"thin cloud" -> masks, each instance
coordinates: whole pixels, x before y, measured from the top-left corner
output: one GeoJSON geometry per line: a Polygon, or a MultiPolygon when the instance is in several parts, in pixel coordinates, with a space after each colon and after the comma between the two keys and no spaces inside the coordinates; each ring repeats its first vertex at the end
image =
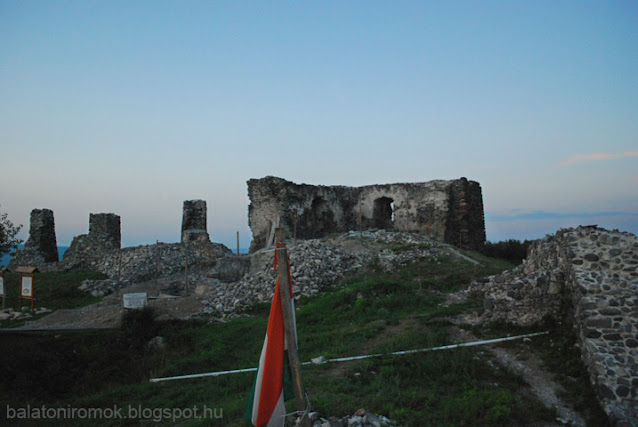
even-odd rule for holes
{"type": "Polygon", "coordinates": [[[522,213],[518,213],[511,215],[491,215],[486,212],[486,220],[493,221],[509,221],[532,220],[563,219],[567,218],[572,219],[589,219],[605,217],[632,216],[630,217],[638,216],[638,213],[633,212],[607,211],[600,212],[580,213],[574,212],[562,213],[542,211],[533,211],[535,212],[522,213]]]}
{"type": "Polygon", "coordinates": [[[558,164],[561,166],[565,166],[577,163],[594,161],[609,160],[632,157],[638,157],[638,151],[630,151],[632,152],[616,153],[604,153],[582,154],[578,154],[567,159],[558,164]]]}

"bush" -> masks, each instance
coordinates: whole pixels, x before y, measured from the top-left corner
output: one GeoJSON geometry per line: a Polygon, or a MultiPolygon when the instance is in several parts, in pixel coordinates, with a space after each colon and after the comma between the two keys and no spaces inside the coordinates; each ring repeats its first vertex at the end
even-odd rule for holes
{"type": "Polygon", "coordinates": [[[521,264],[526,257],[527,251],[533,240],[526,240],[522,242],[514,239],[510,239],[508,240],[494,243],[489,241],[485,243],[481,251],[483,255],[495,258],[506,260],[514,264],[521,264]]]}
{"type": "Polygon", "coordinates": [[[125,311],[122,318],[122,324],[121,328],[129,341],[131,349],[138,351],[143,350],[146,343],[152,338],[159,334],[159,324],[155,322],[155,313],[152,307],[147,306],[141,309],[130,309],[125,311]]]}

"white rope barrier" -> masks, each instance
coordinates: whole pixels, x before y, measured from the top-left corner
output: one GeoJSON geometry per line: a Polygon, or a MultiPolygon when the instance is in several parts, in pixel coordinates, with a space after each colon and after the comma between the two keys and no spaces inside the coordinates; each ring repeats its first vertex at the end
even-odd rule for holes
{"type": "MultiPolygon", "coordinates": [[[[477,346],[527,338],[548,334],[550,331],[546,331],[510,337],[507,337],[485,340],[434,347],[422,349],[400,351],[389,353],[382,353],[367,355],[330,359],[326,359],[319,362],[310,361],[301,363],[301,365],[332,363],[358,360],[376,357],[395,355],[404,355],[417,353],[453,349],[463,347],[477,346]]],[[[154,383],[166,381],[197,378],[213,376],[214,377],[223,375],[257,371],[258,368],[247,368],[243,369],[231,370],[205,373],[149,379],[154,383]]]]}

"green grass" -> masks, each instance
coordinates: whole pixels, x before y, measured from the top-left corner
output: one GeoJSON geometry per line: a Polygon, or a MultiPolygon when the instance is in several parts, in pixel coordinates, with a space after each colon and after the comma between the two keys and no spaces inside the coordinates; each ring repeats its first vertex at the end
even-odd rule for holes
{"type": "MultiPolygon", "coordinates": [[[[104,274],[92,271],[76,271],[63,273],[36,273],[33,282],[33,294],[35,298],[34,308],[45,307],[52,310],[83,307],[100,301],[102,297],[94,297],[78,289],[84,280],[98,280],[107,278],[104,274]]],[[[31,300],[25,299],[19,301],[20,283],[20,273],[10,273],[4,277],[4,286],[6,294],[5,306],[18,311],[20,306],[31,307],[31,300]]],[[[25,320],[6,320],[0,322],[0,328],[16,327],[24,324],[25,320]]],[[[36,320],[44,315],[36,315],[28,321],[36,320]]]]}
{"type": "MultiPolygon", "coordinates": [[[[93,297],[78,289],[82,282],[88,279],[93,280],[106,279],[107,277],[101,273],[90,271],[73,271],[75,272],[57,273],[36,273],[33,282],[33,294],[35,298],[35,307],[41,306],[53,309],[64,308],[75,308],[98,302],[101,298],[93,297]]],[[[18,300],[20,284],[20,274],[16,273],[10,273],[4,278],[5,288],[7,295],[6,307],[10,308],[18,309],[18,300]]],[[[22,303],[26,306],[26,300],[22,303]]]]}
{"type": "MultiPolygon", "coordinates": [[[[0,336],[0,415],[6,406],[45,405],[49,407],[152,408],[217,408],[223,410],[223,419],[181,419],[182,425],[250,426],[243,417],[254,377],[251,373],[149,384],[149,378],[253,367],[257,365],[266,330],[269,306],[259,305],[250,310],[251,315],[221,323],[198,321],[155,322],[149,310],[129,315],[120,330],[89,334],[54,336],[0,336]],[[166,348],[150,352],[145,343],[158,334],[165,339],[166,348]]],[[[483,352],[475,347],[454,350],[379,357],[351,362],[302,366],[304,381],[312,407],[325,416],[341,416],[353,413],[361,407],[389,417],[402,426],[437,425],[515,425],[553,420],[555,414],[521,392],[522,380],[505,369],[495,366],[483,352]]],[[[342,283],[329,293],[300,301],[296,314],[301,362],[321,355],[332,358],[432,347],[450,343],[448,316],[480,310],[481,302],[474,301],[444,306],[444,293],[467,286],[472,278],[498,272],[509,264],[470,253],[465,253],[481,263],[476,266],[451,255],[437,261],[414,264],[386,274],[374,265],[367,271],[342,283]]],[[[126,420],[68,420],[70,425],[128,425],[126,420]]],[[[173,421],[164,419],[162,424],[171,425],[173,421]]]]}

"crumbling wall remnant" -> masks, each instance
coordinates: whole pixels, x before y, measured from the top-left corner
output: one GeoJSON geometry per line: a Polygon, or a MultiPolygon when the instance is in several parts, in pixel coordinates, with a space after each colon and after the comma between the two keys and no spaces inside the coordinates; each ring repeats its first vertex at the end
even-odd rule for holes
{"type": "Polygon", "coordinates": [[[464,178],[450,181],[438,180],[420,183],[374,185],[359,187],[331,186],[319,186],[293,183],[280,178],[270,176],[260,179],[248,180],[248,194],[251,202],[249,208],[249,222],[253,235],[250,252],[273,245],[274,228],[281,227],[289,237],[295,235],[302,239],[319,238],[329,234],[358,230],[381,229],[421,233],[440,241],[474,249],[478,249],[485,241],[484,215],[481,188],[478,183],[464,178]]]}
{"type": "Polygon", "coordinates": [[[634,234],[607,230],[593,226],[562,230],[532,244],[528,250],[528,256],[522,265],[501,274],[480,279],[472,283],[469,292],[483,297],[485,308],[482,318],[483,322],[501,321],[521,326],[528,326],[548,318],[574,325],[584,361],[603,407],[613,422],[622,425],[635,425],[638,414],[638,239],[634,234]]]}

